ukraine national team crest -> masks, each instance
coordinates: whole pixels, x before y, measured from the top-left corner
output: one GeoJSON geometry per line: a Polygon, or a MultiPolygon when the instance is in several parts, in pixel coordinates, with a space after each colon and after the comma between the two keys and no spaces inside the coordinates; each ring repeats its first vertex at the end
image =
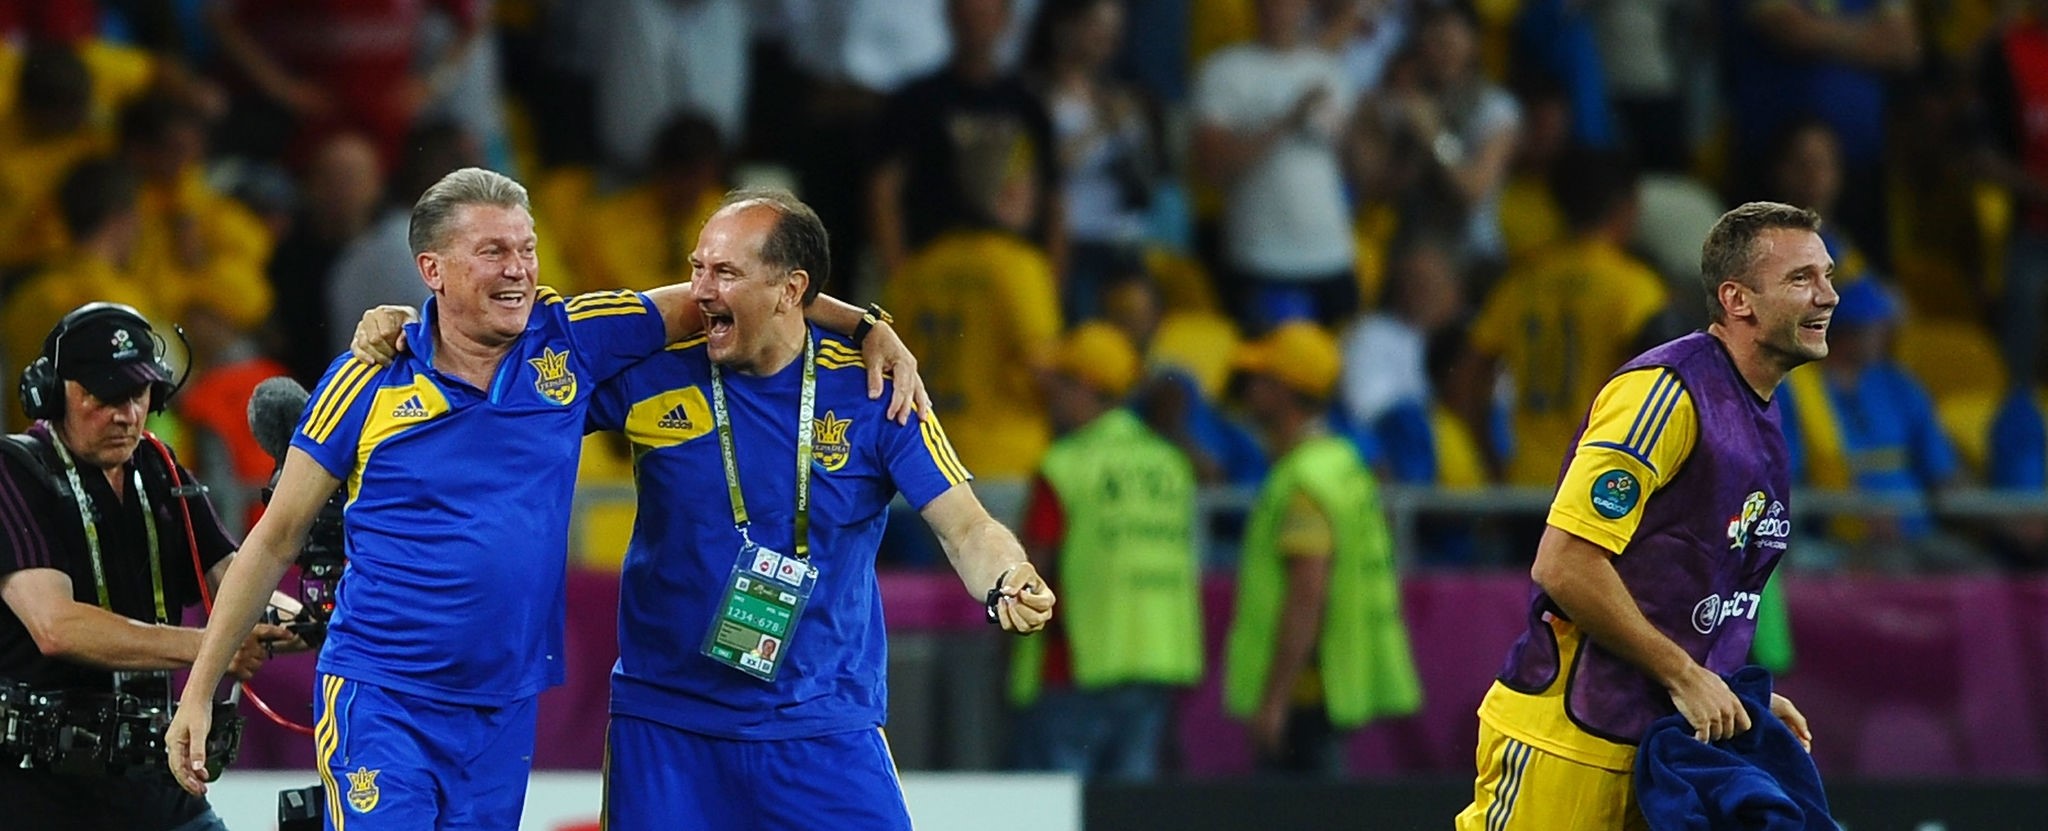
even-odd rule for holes
{"type": "Polygon", "coordinates": [[[813,420],[813,456],[819,466],[828,472],[836,472],[843,468],[850,455],[850,445],[845,436],[851,423],[851,419],[838,419],[833,411],[829,410],[822,417],[813,420]]]}
{"type": "Polygon", "coordinates": [[[379,801],[380,793],[375,781],[381,771],[359,767],[355,772],[345,772],[350,784],[347,798],[350,806],[360,813],[367,813],[374,809],[379,801]]]}
{"type": "Polygon", "coordinates": [[[558,404],[567,405],[573,401],[577,392],[577,377],[568,369],[569,351],[556,352],[545,346],[542,356],[528,359],[529,364],[535,368],[538,374],[535,384],[537,390],[541,395],[558,404]]]}

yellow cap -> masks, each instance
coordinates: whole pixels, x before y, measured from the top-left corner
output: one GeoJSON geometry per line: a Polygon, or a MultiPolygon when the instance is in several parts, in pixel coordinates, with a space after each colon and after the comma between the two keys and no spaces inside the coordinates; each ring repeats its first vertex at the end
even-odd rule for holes
{"type": "Polygon", "coordinates": [[[1268,375],[1295,391],[1317,398],[1328,398],[1334,390],[1341,371],[1341,352],[1337,340],[1327,331],[1314,323],[1298,321],[1281,325],[1264,336],[1239,346],[1232,363],[1233,370],[1268,375]]]}
{"type": "Polygon", "coordinates": [[[1140,371],[1140,359],[1128,336],[1120,329],[1103,322],[1090,322],[1079,326],[1070,332],[1060,347],[1055,362],[1056,369],[1075,378],[1098,392],[1115,397],[1125,395],[1137,381],[1140,371]]]}

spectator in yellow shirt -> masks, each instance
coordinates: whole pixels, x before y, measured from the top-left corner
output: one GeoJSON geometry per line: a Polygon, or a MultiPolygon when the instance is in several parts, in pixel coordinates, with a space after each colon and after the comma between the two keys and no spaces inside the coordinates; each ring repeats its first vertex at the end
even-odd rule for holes
{"type": "Polygon", "coordinates": [[[62,180],[75,164],[111,150],[111,112],[118,102],[139,93],[150,77],[147,56],[110,48],[93,49],[98,59],[90,62],[83,51],[65,45],[38,41],[18,49],[0,42],[0,96],[8,100],[0,101],[0,147],[0,266],[34,265],[65,250],[63,227],[51,203],[62,180]]]}
{"type": "Polygon", "coordinates": [[[1504,369],[1514,386],[1511,414],[1514,450],[1504,465],[1504,480],[1514,485],[1553,486],[1583,415],[1612,372],[1649,341],[1660,340],[1670,331],[1668,325],[1650,326],[1667,308],[1667,293],[1657,273],[1622,248],[1632,236],[1637,216],[1637,174],[1629,159],[1607,151],[1570,151],[1555,166],[1551,186],[1572,236],[1511,269],[1489,295],[1472,329],[1475,360],[1485,364],[1485,377],[1504,369]]]}
{"type": "Polygon", "coordinates": [[[121,127],[122,153],[142,177],[140,236],[132,265],[134,273],[158,292],[162,314],[183,324],[198,340],[212,327],[245,333],[264,323],[271,310],[272,291],[264,270],[274,243],[269,230],[248,208],[209,187],[200,168],[205,150],[206,126],[200,114],[174,98],[154,94],[135,103],[123,112],[121,127]]]}
{"type": "MultiPolygon", "coordinates": [[[[8,377],[13,377],[39,354],[44,336],[66,313],[88,302],[109,301],[130,305],[155,320],[154,295],[122,268],[133,250],[138,233],[137,177],[125,164],[112,160],[95,160],[78,165],[64,180],[57,195],[62,221],[75,244],[43,270],[28,278],[0,303],[0,345],[8,377]]],[[[7,424],[11,430],[26,426],[16,397],[8,395],[7,424]]]]}
{"type": "Polygon", "coordinates": [[[644,183],[598,200],[586,213],[586,227],[575,237],[577,273],[585,290],[624,288],[642,290],[690,280],[689,252],[694,250],[698,232],[722,200],[727,188],[724,153],[716,126],[702,115],[685,111],[670,119],[656,135],[649,154],[651,174],[644,183]]]}
{"type": "Polygon", "coordinates": [[[977,213],[966,226],[943,234],[909,259],[888,285],[888,300],[907,345],[926,360],[921,367],[937,411],[960,423],[973,425],[955,439],[955,447],[966,466],[980,476],[1021,479],[1034,473],[1052,435],[1042,389],[1062,328],[1053,265],[1044,250],[1022,234],[1032,226],[1040,196],[1025,136],[995,129],[970,138],[959,153],[958,178],[977,213]]]}

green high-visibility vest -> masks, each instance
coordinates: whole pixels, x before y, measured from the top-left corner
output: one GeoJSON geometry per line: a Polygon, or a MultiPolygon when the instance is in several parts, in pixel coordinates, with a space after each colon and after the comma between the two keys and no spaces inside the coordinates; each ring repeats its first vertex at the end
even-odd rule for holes
{"type": "Polygon", "coordinates": [[[1243,546],[1234,619],[1225,650],[1224,689],[1226,711],[1242,719],[1254,714],[1262,700],[1274,654],[1286,587],[1286,565],[1279,545],[1280,525],[1296,492],[1305,494],[1320,507],[1331,524],[1334,543],[1325,610],[1315,654],[1329,717],[1334,726],[1353,728],[1379,717],[1411,714],[1420,708],[1421,692],[1400,607],[1400,585],[1393,558],[1391,537],[1371,474],[1348,440],[1325,436],[1303,442],[1273,467],[1250,516],[1243,546]]]}
{"type": "MultiPolygon", "coordinates": [[[[1131,411],[1118,408],[1056,441],[1043,458],[1041,472],[1059,501],[1066,530],[1057,560],[1059,604],[1056,613],[1070,649],[1074,684],[1084,690],[1131,683],[1191,685],[1200,680],[1203,659],[1199,558],[1195,549],[1196,479],[1192,464],[1178,448],[1152,431],[1131,411]]],[[[1011,669],[1010,698],[1022,707],[1036,700],[1041,688],[1045,638],[1016,640],[1011,669]]]]}

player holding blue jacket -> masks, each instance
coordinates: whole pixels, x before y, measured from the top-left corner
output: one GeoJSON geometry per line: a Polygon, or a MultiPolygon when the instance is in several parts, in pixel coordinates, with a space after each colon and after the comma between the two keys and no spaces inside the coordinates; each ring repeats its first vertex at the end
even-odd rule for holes
{"type": "Polygon", "coordinates": [[[603,385],[591,407],[591,427],[623,430],[634,446],[640,506],[621,585],[620,658],[613,675],[605,815],[611,829],[909,829],[909,819],[880,728],[886,718],[886,635],[874,565],[890,502],[900,491],[933,528],[967,588],[1007,630],[1033,633],[1049,621],[1054,598],[1012,534],[983,510],[939,422],[925,417],[899,426],[862,392],[861,359],[845,342],[806,324],[803,311],[830,273],[826,231],[811,209],[780,190],[735,193],[705,226],[692,259],[692,286],[708,325],[705,338],[686,340],[603,385]]]}
{"type": "MultiPolygon", "coordinates": [[[[1817,233],[1820,218],[1809,210],[1773,203],[1748,203],[1721,216],[1703,245],[1702,278],[1710,305],[1710,327],[1652,349],[1623,365],[1598,395],[1567,460],[1533,564],[1527,627],[1481,705],[1474,801],[1454,820],[1458,831],[1631,831],[1647,827],[1630,779],[1639,741],[1655,719],[1683,714],[1701,741],[1719,741],[1749,730],[1752,721],[1723,677],[1744,665],[1755,633],[1758,599],[1789,544],[1792,519],[1788,456],[1774,393],[1790,369],[1828,356],[1827,329],[1838,299],[1831,282],[1834,264],[1817,233]]],[[[1782,695],[1772,695],[1771,710],[1806,743],[1812,739],[1805,717],[1782,695]]]]}

